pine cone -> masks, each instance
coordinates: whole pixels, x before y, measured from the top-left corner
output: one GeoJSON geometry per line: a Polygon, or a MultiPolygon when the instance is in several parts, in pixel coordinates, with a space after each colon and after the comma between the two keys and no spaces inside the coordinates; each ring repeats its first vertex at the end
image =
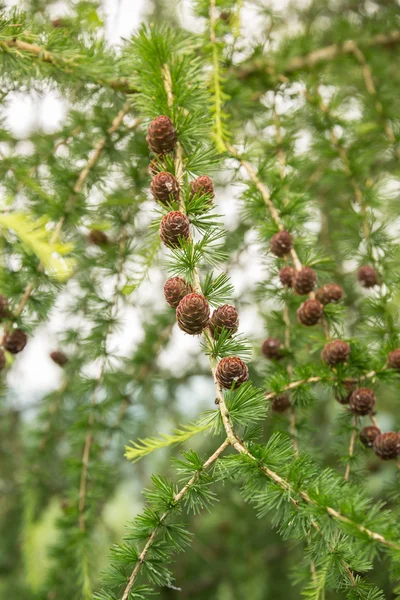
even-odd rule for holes
{"type": "Polygon", "coordinates": [[[359,435],[361,443],[365,446],[369,448],[373,446],[374,441],[376,438],[381,433],[378,427],[372,426],[366,426],[361,430],[359,435]]]}
{"type": "Polygon", "coordinates": [[[149,172],[152,177],[156,176],[159,173],[168,171],[167,170],[167,166],[165,161],[162,156],[156,156],[158,157],[152,159],[149,164],[149,172]]]}
{"type": "Polygon", "coordinates": [[[171,120],[168,116],[161,115],[155,118],[150,124],[146,140],[151,151],[157,154],[165,154],[174,150],[176,145],[177,137],[175,128],[171,120]]]}
{"type": "Polygon", "coordinates": [[[201,334],[203,330],[208,324],[210,313],[209,305],[205,297],[196,293],[192,293],[185,296],[180,302],[176,311],[177,321],[180,328],[185,332],[192,335],[196,335],[201,334]]]}
{"type": "Polygon", "coordinates": [[[61,367],[65,366],[65,364],[67,364],[69,359],[68,358],[62,351],[55,351],[51,352],[50,357],[53,361],[55,363],[61,367]]]}
{"type": "Polygon", "coordinates": [[[8,318],[11,314],[8,308],[8,299],[4,296],[0,294],[0,320],[4,318],[8,318]]]}
{"type": "Polygon", "coordinates": [[[283,354],[283,348],[282,344],[280,340],[275,338],[267,338],[263,343],[261,349],[263,355],[268,359],[274,359],[278,360],[282,358],[283,354]]]}
{"type": "Polygon", "coordinates": [[[164,205],[168,205],[173,201],[178,201],[180,193],[179,185],[177,179],[171,174],[167,172],[160,172],[152,180],[150,189],[154,199],[164,205]]]}
{"type": "Polygon", "coordinates": [[[165,282],[164,289],[164,294],[166,302],[173,308],[177,308],[181,300],[187,295],[193,291],[192,286],[186,282],[183,278],[179,277],[172,277],[165,282]]]}
{"type": "Polygon", "coordinates": [[[400,349],[396,349],[391,352],[390,352],[388,356],[387,363],[389,367],[398,370],[400,370],[400,349]]]}
{"type": "Polygon", "coordinates": [[[212,179],[206,175],[202,175],[191,181],[190,186],[190,196],[191,200],[196,194],[200,197],[207,195],[210,201],[210,204],[212,204],[212,201],[215,195],[214,192],[214,187],[212,179]]]}
{"type": "Polygon", "coordinates": [[[295,276],[295,271],[296,270],[291,267],[283,267],[279,272],[279,276],[280,280],[283,285],[291,288],[293,284],[294,274],[295,276]]]}
{"type": "Polygon", "coordinates": [[[228,304],[225,304],[214,311],[211,317],[209,324],[213,337],[220,334],[223,328],[228,331],[229,331],[231,335],[235,333],[238,329],[239,325],[239,317],[236,308],[228,304]]]}
{"type": "Polygon", "coordinates": [[[374,407],[376,402],[376,398],[374,393],[371,389],[367,388],[359,388],[352,393],[350,399],[350,408],[354,414],[363,416],[371,413],[374,407]]]}
{"type": "Polygon", "coordinates": [[[377,273],[375,269],[369,265],[365,265],[360,267],[357,274],[358,280],[361,285],[366,288],[374,287],[377,283],[377,273]]]}
{"type": "Polygon", "coordinates": [[[163,217],[160,224],[160,236],[165,245],[172,248],[180,246],[180,238],[188,239],[190,235],[189,219],[182,213],[177,211],[172,211],[163,217]]]}
{"type": "Polygon", "coordinates": [[[375,454],[383,460],[396,459],[400,454],[400,437],[398,433],[394,432],[389,432],[385,433],[382,433],[376,436],[373,443],[373,447],[375,454]]]}
{"type": "Polygon", "coordinates": [[[230,390],[233,384],[236,389],[238,387],[248,379],[248,369],[245,363],[238,357],[234,356],[235,357],[227,357],[222,359],[218,364],[216,370],[216,378],[221,386],[230,390]]]}
{"type": "Polygon", "coordinates": [[[25,347],[27,343],[28,339],[26,334],[22,330],[18,329],[14,329],[6,334],[3,343],[5,349],[12,354],[16,354],[22,351],[25,347]]]}
{"type": "Polygon", "coordinates": [[[99,246],[103,246],[108,244],[109,240],[109,239],[106,233],[100,230],[94,229],[95,230],[91,230],[88,236],[89,243],[99,246]]]}
{"type": "Polygon", "coordinates": [[[293,246],[293,241],[292,237],[290,233],[286,231],[280,231],[272,236],[270,243],[270,249],[273,254],[278,257],[282,257],[289,253],[293,246]]]}
{"type": "Polygon", "coordinates": [[[327,364],[332,366],[337,364],[346,362],[350,354],[350,346],[345,342],[341,340],[335,340],[326,344],[322,352],[322,360],[327,364]]]}
{"type": "Polygon", "coordinates": [[[278,413],[282,413],[286,411],[291,405],[290,399],[288,394],[279,394],[272,399],[271,407],[274,412],[278,413]]]}
{"type": "Polygon", "coordinates": [[[300,307],[297,312],[298,319],[300,323],[306,326],[312,326],[318,323],[321,318],[323,314],[323,308],[320,302],[313,299],[309,299],[304,302],[300,307]]]}
{"type": "Polygon", "coordinates": [[[295,272],[293,282],[293,286],[296,292],[301,295],[305,295],[311,292],[315,287],[317,280],[315,271],[311,268],[307,267],[303,267],[300,271],[295,272]]]}
{"type": "Polygon", "coordinates": [[[343,291],[341,287],[337,284],[326,284],[317,290],[316,294],[316,298],[324,305],[331,303],[337,303],[342,299],[343,295],[343,291]]]}
{"type": "Polygon", "coordinates": [[[344,380],[343,385],[345,389],[345,393],[338,391],[335,394],[335,399],[341,404],[348,404],[350,400],[350,398],[354,390],[356,384],[349,381],[345,381],[344,380]]]}
{"type": "Polygon", "coordinates": [[[4,369],[6,365],[6,358],[4,353],[3,350],[0,350],[0,371],[4,369]]]}

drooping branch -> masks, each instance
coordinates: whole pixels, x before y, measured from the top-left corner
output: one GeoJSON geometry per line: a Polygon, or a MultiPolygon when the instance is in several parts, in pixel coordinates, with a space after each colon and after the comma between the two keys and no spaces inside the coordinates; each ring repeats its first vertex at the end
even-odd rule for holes
{"type": "Polygon", "coordinates": [[[144,547],[139,556],[134,569],[131,574],[125,589],[123,593],[122,600],[128,600],[132,588],[139,574],[140,570],[146,559],[146,557],[159,531],[168,517],[176,507],[184,498],[190,490],[193,485],[197,482],[201,473],[208,470],[216,461],[230,444],[229,440],[227,438],[219,447],[205,462],[202,467],[201,471],[197,471],[185,485],[174,497],[174,503],[169,510],[165,511],[160,517],[158,526],[152,531],[144,547]]]}

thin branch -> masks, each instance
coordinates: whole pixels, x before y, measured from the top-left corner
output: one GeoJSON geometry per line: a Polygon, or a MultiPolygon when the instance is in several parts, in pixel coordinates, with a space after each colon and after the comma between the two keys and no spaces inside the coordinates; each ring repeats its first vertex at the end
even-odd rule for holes
{"type": "Polygon", "coordinates": [[[50,65],[69,74],[78,74],[83,81],[111,88],[126,94],[133,94],[138,91],[130,86],[129,80],[125,78],[115,79],[104,79],[90,76],[90,74],[83,72],[79,74],[79,69],[84,69],[84,66],[71,57],[67,58],[52,53],[45,48],[38,45],[27,42],[17,38],[11,39],[4,39],[0,41],[0,47],[6,52],[10,52],[22,59],[29,59],[33,58],[50,65]]]}
{"type": "Polygon", "coordinates": [[[352,433],[350,438],[349,451],[348,453],[349,461],[346,467],[344,478],[345,481],[348,481],[350,477],[351,467],[351,462],[350,462],[354,455],[354,451],[355,443],[357,436],[357,426],[358,422],[357,417],[358,416],[354,415],[353,422],[353,428],[352,433]]]}
{"type": "Polygon", "coordinates": [[[197,471],[181,490],[174,496],[174,505],[160,516],[158,526],[154,528],[138,558],[135,567],[130,576],[122,597],[122,600],[128,600],[132,588],[149,551],[155,539],[157,534],[167,518],[179,502],[181,502],[192,486],[196,483],[199,478],[201,473],[209,469],[212,465],[230,444],[230,442],[226,439],[212,455],[207,460],[203,465],[201,471],[197,471]]]}
{"type": "MultiPolygon", "coordinates": [[[[272,202],[270,194],[267,188],[259,178],[255,169],[247,160],[243,159],[235,148],[228,142],[226,145],[229,152],[233,157],[237,159],[247,172],[253,182],[260,193],[269,211],[274,222],[280,231],[284,229],[280,218],[280,214],[272,202]]],[[[299,272],[303,266],[294,248],[292,248],[290,252],[294,267],[299,272]]]]}
{"type": "MultiPolygon", "coordinates": [[[[80,173],[73,189],[74,194],[67,200],[65,208],[65,213],[69,213],[76,199],[77,195],[81,192],[86,181],[91,171],[99,159],[106,144],[109,135],[115,133],[122,123],[124,118],[131,108],[131,104],[128,100],[113,120],[111,125],[107,131],[107,135],[100,139],[94,148],[92,153],[85,166],[80,173]]],[[[20,316],[30,297],[35,287],[34,282],[30,282],[26,287],[23,295],[17,307],[14,312],[15,319],[20,316]]],[[[60,218],[56,225],[49,243],[54,244],[58,239],[67,215],[63,214],[60,218]]],[[[41,262],[38,266],[39,273],[43,270],[44,266],[41,262]]],[[[140,120],[136,118],[135,123],[135,127],[139,124],[140,120]]]]}
{"type": "MultiPolygon", "coordinates": [[[[243,442],[234,431],[231,424],[229,414],[223,394],[219,400],[219,408],[223,424],[229,441],[238,453],[245,456],[255,463],[260,470],[270,479],[276,484],[288,493],[289,500],[294,507],[299,508],[300,502],[291,496],[291,487],[290,483],[266,465],[260,464],[260,462],[248,449],[243,442]]],[[[301,499],[308,504],[318,509],[322,509],[332,517],[340,522],[350,526],[371,539],[389,548],[393,549],[400,550],[400,544],[387,539],[383,535],[372,530],[354,521],[337,510],[329,506],[321,507],[304,491],[299,491],[298,494],[301,499]]]]}
{"type": "MultiPolygon", "coordinates": [[[[340,44],[333,44],[317,50],[313,51],[306,55],[293,58],[281,70],[281,74],[278,78],[285,75],[289,75],[298,71],[310,69],[321,63],[332,61],[340,55],[351,54],[354,52],[354,43],[351,39],[340,44]]],[[[245,79],[258,73],[265,72],[274,74],[275,69],[275,65],[266,59],[258,60],[246,65],[235,67],[235,72],[240,79],[245,79]]],[[[400,30],[395,30],[386,34],[379,34],[362,42],[362,46],[367,48],[377,46],[387,47],[394,46],[400,43],[400,30]]]]}
{"type": "Polygon", "coordinates": [[[385,134],[389,142],[393,147],[396,157],[400,159],[400,149],[397,144],[393,129],[390,123],[383,115],[383,107],[377,96],[377,91],[373,79],[372,73],[364,54],[356,43],[353,41],[353,54],[360,65],[363,78],[368,94],[374,98],[375,102],[375,108],[378,115],[382,120],[385,134]]]}

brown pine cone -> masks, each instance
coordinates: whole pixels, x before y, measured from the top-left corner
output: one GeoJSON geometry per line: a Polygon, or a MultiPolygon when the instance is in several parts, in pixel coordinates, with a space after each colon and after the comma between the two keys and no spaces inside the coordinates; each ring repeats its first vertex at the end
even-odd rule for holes
{"type": "Polygon", "coordinates": [[[400,370],[400,349],[396,349],[392,351],[391,351],[388,356],[387,363],[389,367],[398,370],[400,370]]]}
{"type": "Polygon", "coordinates": [[[322,352],[322,360],[327,364],[332,366],[337,364],[346,362],[350,354],[350,346],[345,342],[341,340],[335,340],[326,344],[322,352]]]}
{"type": "Polygon", "coordinates": [[[345,391],[344,392],[340,391],[336,391],[335,395],[335,399],[341,404],[348,404],[350,400],[350,398],[353,392],[356,385],[356,383],[353,383],[349,381],[346,381],[342,382],[345,389],[345,391]]]}
{"type": "Polygon", "coordinates": [[[88,236],[88,239],[90,243],[98,246],[103,246],[108,244],[109,240],[109,239],[106,233],[100,230],[94,229],[92,230],[91,230],[88,236]]]}
{"type": "Polygon", "coordinates": [[[177,321],[180,328],[185,332],[192,335],[196,335],[201,334],[204,328],[208,325],[210,314],[210,310],[208,302],[204,296],[196,293],[192,293],[185,296],[180,302],[176,311],[177,321]]]}
{"type": "Polygon", "coordinates": [[[372,389],[366,388],[359,388],[352,393],[350,397],[350,408],[354,414],[363,416],[371,413],[374,407],[376,402],[376,398],[374,393],[372,389]]]}
{"type": "Polygon", "coordinates": [[[268,359],[274,359],[278,360],[282,358],[283,354],[283,348],[282,344],[280,340],[275,338],[267,338],[263,343],[261,349],[263,355],[268,359]]]}
{"type": "Polygon", "coordinates": [[[375,269],[369,265],[365,265],[360,267],[358,271],[357,277],[359,282],[363,287],[368,288],[374,287],[377,283],[377,273],[375,269]]]}
{"type": "Polygon", "coordinates": [[[158,173],[167,171],[167,166],[165,162],[165,160],[163,160],[162,156],[156,156],[158,157],[152,159],[149,164],[149,172],[152,177],[156,176],[158,173]]]}
{"type": "Polygon", "coordinates": [[[6,334],[3,343],[5,349],[12,354],[16,354],[22,351],[25,347],[27,343],[28,339],[26,334],[22,330],[18,329],[14,329],[6,334]]]}
{"type": "Polygon", "coordinates": [[[211,204],[214,197],[215,196],[214,191],[214,187],[212,179],[206,175],[202,175],[191,181],[190,186],[190,196],[191,200],[197,193],[201,197],[207,195],[209,199],[211,204]]]}
{"type": "Polygon", "coordinates": [[[282,257],[289,253],[293,246],[293,241],[292,237],[290,233],[286,231],[280,231],[273,235],[270,241],[270,249],[273,254],[278,257],[282,257]]]}
{"type": "Polygon", "coordinates": [[[189,239],[190,235],[190,226],[188,218],[182,213],[178,211],[172,211],[163,217],[160,224],[160,236],[165,245],[172,248],[179,247],[181,238],[189,239]]]}
{"type": "Polygon", "coordinates": [[[3,350],[0,350],[0,370],[3,370],[5,368],[6,364],[6,358],[4,353],[3,350]]]}
{"type": "Polygon", "coordinates": [[[164,294],[166,302],[173,308],[177,308],[181,300],[187,295],[193,291],[192,286],[186,282],[183,278],[179,277],[172,277],[165,282],[164,289],[164,294]]]}
{"type": "Polygon", "coordinates": [[[213,311],[209,324],[213,337],[220,334],[223,328],[227,331],[232,335],[238,330],[239,324],[239,316],[236,308],[228,304],[226,304],[213,311]]]}
{"type": "Polygon", "coordinates": [[[0,294],[0,320],[4,318],[8,318],[11,314],[8,308],[8,300],[5,296],[0,294]]]}
{"type": "Polygon", "coordinates": [[[378,427],[372,426],[366,426],[361,430],[359,435],[361,443],[366,447],[372,447],[375,439],[381,433],[378,427]]]}
{"type": "Polygon", "coordinates": [[[400,454],[400,437],[398,433],[394,432],[389,432],[385,433],[382,433],[376,436],[373,443],[373,448],[376,455],[383,460],[396,459],[400,454]]]}
{"type": "Polygon", "coordinates": [[[331,303],[337,303],[342,299],[343,295],[343,291],[341,287],[337,284],[327,284],[318,289],[316,293],[316,298],[324,305],[331,303]]]}
{"type": "Polygon", "coordinates": [[[231,389],[232,385],[236,388],[238,387],[248,379],[248,369],[245,363],[238,357],[234,356],[235,357],[227,357],[222,359],[218,364],[216,370],[216,378],[219,384],[226,389],[231,389]]]}
{"type": "Polygon", "coordinates": [[[65,364],[67,364],[69,360],[67,356],[61,351],[55,351],[51,352],[50,357],[53,361],[55,363],[61,367],[65,366],[65,364]]]}
{"type": "Polygon", "coordinates": [[[312,326],[318,323],[321,318],[323,314],[323,307],[319,301],[313,299],[309,299],[304,302],[300,307],[297,312],[298,319],[300,323],[306,326],[312,326]]]}
{"type": "Polygon", "coordinates": [[[165,154],[174,150],[177,142],[177,137],[175,128],[170,118],[164,115],[160,115],[151,122],[147,133],[146,141],[151,151],[157,154],[165,154]]]}
{"type": "Polygon", "coordinates": [[[153,196],[156,201],[164,205],[168,205],[173,201],[178,201],[180,193],[179,185],[177,179],[171,174],[167,172],[160,172],[152,180],[150,189],[153,196]]]}
{"type": "Polygon", "coordinates": [[[295,269],[291,267],[283,267],[279,272],[279,276],[280,280],[283,285],[291,288],[293,284],[293,281],[295,273],[295,269]]]}
{"type": "Polygon", "coordinates": [[[311,292],[315,287],[317,280],[315,271],[311,268],[307,267],[303,267],[300,271],[295,272],[293,283],[294,290],[301,295],[305,295],[311,292]]]}
{"type": "Polygon", "coordinates": [[[271,406],[272,410],[277,413],[282,413],[286,411],[291,405],[290,399],[288,394],[279,394],[272,399],[271,406]]]}

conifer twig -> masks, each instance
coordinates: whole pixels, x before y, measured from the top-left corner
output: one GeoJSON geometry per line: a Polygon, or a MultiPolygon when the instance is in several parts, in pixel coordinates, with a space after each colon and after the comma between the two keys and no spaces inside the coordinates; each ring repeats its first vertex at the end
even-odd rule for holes
{"type": "MultiPolygon", "coordinates": [[[[353,40],[348,40],[340,44],[333,44],[313,51],[308,54],[290,59],[288,63],[281,69],[281,76],[288,75],[297,71],[310,69],[321,63],[332,61],[341,55],[354,53],[354,44],[353,40]]],[[[242,66],[235,67],[235,71],[240,79],[245,79],[256,74],[261,71],[271,72],[271,66],[274,70],[274,64],[266,60],[258,60],[242,66]]],[[[400,43],[400,30],[394,30],[386,34],[379,34],[363,41],[363,46],[368,47],[380,46],[387,47],[394,46],[400,43]]]]}
{"type": "Polygon", "coordinates": [[[350,439],[349,450],[348,454],[349,460],[348,464],[347,462],[344,478],[345,481],[348,481],[350,477],[351,468],[351,464],[350,462],[353,457],[356,438],[357,436],[357,425],[358,421],[356,415],[354,415],[353,422],[353,427],[350,439]]]}
{"type": "MultiPolygon", "coordinates": [[[[238,437],[233,428],[231,422],[223,393],[221,393],[219,400],[219,408],[222,420],[228,439],[237,452],[257,464],[258,468],[270,479],[276,484],[288,493],[291,504],[298,509],[299,501],[292,497],[290,483],[266,465],[262,464],[248,449],[242,440],[238,437]]],[[[383,535],[368,528],[356,522],[332,507],[324,505],[323,509],[326,513],[338,521],[352,527],[362,534],[364,534],[369,538],[391,549],[400,550],[400,544],[391,540],[386,539],[383,535]]],[[[298,494],[300,498],[308,504],[317,508],[322,508],[304,491],[299,491],[298,494]]]]}
{"type": "MultiPolygon", "coordinates": [[[[73,203],[75,202],[77,194],[80,193],[91,171],[100,157],[107,141],[109,135],[115,133],[122,123],[123,119],[130,110],[131,104],[128,100],[113,120],[111,125],[107,131],[107,135],[100,139],[94,148],[92,154],[89,158],[85,166],[80,173],[76,182],[73,188],[74,195],[71,195],[66,204],[65,209],[66,213],[70,211],[73,203]]],[[[14,312],[14,317],[18,318],[21,314],[29,299],[35,287],[34,283],[30,281],[26,287],[22,297],[14,312]]],[[[60,218],[56,225],[49,243],[53,244],[57,241],[61,232],[66,217],[64,213],[60,218]]],[[[38,267],[39,272],[43,271],[44,266],[41,262],[38,267]]],[[[136,119],[135,123],[136,127],[139,123],[139,119],[136,119]]]]}
{"type": "MultiPolygon", "coordinates": [[[[226,145],[229,152],[233,157],[237,159],[247,172],[253,182],[260,193],[267,207],[276,226],[278,227],[279,231],[283,231],[283,225],[278,211],[272,202],[270,194],[267,188],[260,179],[255,169],[247,160],[243,159],[235,148],[228,142],[226,145]]],[[[294,267],[299,272],[302,268],[302,264],[297,254],[296,250],[293,247],[290,252],[294,267]]]]}
{"type": "Polygon", "coordinates": [[[230,444],[229,440],[227,438],[219,447],[205,462],[202,467],[201,471],[197,471],[185,485],[174,497],[174,503],[169,510],[165,511],[160,517],[158,526],[154,528],[138,558],[135,567],[130,576],[126,587],[123,593],[122,600],[128,600],[132,588],[142,566],[159,530],[176,505],[180,503],[189,491],[192,486],[197,482],[201,472],[208,470],[212,465],[220,456],[230,444]]]}

